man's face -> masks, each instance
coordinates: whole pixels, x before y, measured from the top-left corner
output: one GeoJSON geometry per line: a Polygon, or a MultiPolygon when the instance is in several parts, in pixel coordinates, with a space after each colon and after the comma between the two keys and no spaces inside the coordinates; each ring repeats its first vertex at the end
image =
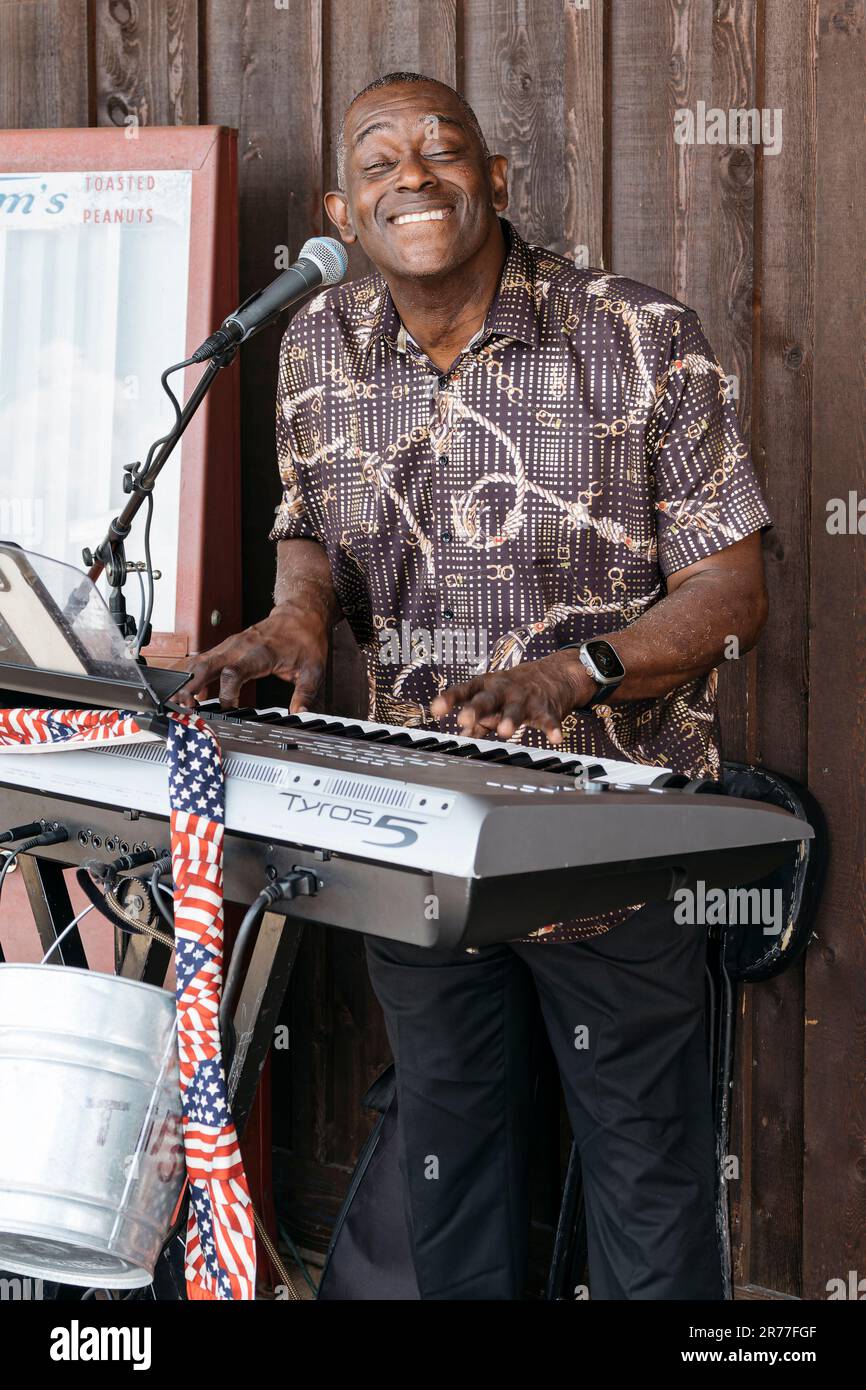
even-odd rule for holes
{"type": "Polygon", "coordinates": [[[328,193],[325,206],[347,244],[358,240],[371,261],[385,274],[422,278],[446,275],[478,251],[490,235],[498,212],[507,207],[506,161],[501,155],[487,160],[476,135],[466,124],[462,109],[451,93],[433,84],[398,84],[373,91],[353,105],[346,120],[345,195],[328,193]]]}

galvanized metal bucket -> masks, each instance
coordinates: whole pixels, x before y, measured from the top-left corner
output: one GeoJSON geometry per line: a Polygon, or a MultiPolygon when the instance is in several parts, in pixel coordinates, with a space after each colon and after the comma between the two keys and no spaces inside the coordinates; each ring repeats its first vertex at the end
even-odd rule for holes
{"type": "Polygon", "coordinates": [[[184,1167],[173,996],[165,990],[138,982],[59,965],[0,964],[0,1268],[28,1276],[76,1285],[129,1289],[149,1284],[182,1187],[184,1167]]]}

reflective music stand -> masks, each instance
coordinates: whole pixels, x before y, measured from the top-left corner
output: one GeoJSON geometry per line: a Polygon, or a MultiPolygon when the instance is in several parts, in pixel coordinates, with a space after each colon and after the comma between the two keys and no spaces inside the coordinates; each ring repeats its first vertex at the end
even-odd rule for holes
{"type": "Polygon", "coordinates": [[[29,552],[10,542],[0,542],[0,687],[8,691],[38,697],[56,708],[96,707],[124,709],[142,716],[143,725],[153,728],[172,697],[188,678],[188,673],[145,666],[135,660],[94,583],[82,571],[55,559],[29,552]]]}

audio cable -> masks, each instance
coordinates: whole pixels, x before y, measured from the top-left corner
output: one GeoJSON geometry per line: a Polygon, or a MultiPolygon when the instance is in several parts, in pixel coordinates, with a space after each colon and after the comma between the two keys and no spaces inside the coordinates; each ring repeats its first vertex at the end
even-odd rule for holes
{"type": "MultiPolygon", "coordinates": [[[[41,823],[35,827],[42,832],[32,835],[7,854],[6,861],[0,870],[0,894],[1,896],[5,877],[20,854],[31,850],[64,842],[69,838],[67,829],[61,825],[46,829],[41,829],[41,823]]],[[[8,843],[10,839],[17,839],[21,830],[28,831],[32,826],[16,827],[11,831],[5,833],[4,840],[8,843]]]]}
{"type": "Polygon", "coordinates": [[[44,822],[31,822],[26,824],[10,828],[10,829],[0,833],[0,845],[12,842],[21,839],[25,839],[37,835],[44,830],[44,822]]]}

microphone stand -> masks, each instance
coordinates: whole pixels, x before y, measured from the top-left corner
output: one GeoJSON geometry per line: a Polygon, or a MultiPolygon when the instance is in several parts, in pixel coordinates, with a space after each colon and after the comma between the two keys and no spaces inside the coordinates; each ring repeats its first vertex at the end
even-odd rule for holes
{"type": "MultiPolygon", "coordinates": [[[[269,286],[251,296],[186,360],[164,371],[161,381],[175,408],[175,423],[170,433],[151,447],[144,465],[137,463],[125,466],[123,487],[129,498],[120,514],[109,525],[108,532],[95,551],[82,551],[88,579],[94,583],[105,571],[111,591],[108,607],[125,641],[136,635],[135,620],[127,614],[123,589],[130,567],[123,550],[133,522],[145,499],[151,503],[155,480],[179,441],[219,371],[232,362],[240,345],[288,306],[319,286],[337,284],[347,269],[347,256],[340,245],[328,238],[317,237],[306,242],[296,264],[288,268],[269,286]],[[183,409],[167,384],[167,376],[175,371],[208,359],[208,365],[183,409]]],[[[145,664],[139,650],[150,640],[150,614],[152,610],[153,576],[149,555],[145,555],[149,582],[149,604],[135,654],[140,664],[145,664]]]]}
{"type": "MultiPolygon", "coordinates": [[[[113,519],[104,538],[95,551],[85,548],[83,552],[84,563],[88,568],[88,577],[94,584],[104,571],[110,588],[109,609],[124,639],[136,636],[135,619],[127,613],[123,590],[129,570],[123,545],[131,530],[133,521],[146,498],[152,495],[157,477],[178,443],[219,372],[233,362],[239,343],[232,342],[213,355],[176,420],[175,425],[151,460],[143,466],[139,463],[126,465],[123,486],[129,498],[119,515],[113,519]]],[[[140,646],[146,645],[151,635],[146,631],[141,636],[140,646]]],[[[139,653],[137,660],[144,666],[144,659],[139,653]]]]}

